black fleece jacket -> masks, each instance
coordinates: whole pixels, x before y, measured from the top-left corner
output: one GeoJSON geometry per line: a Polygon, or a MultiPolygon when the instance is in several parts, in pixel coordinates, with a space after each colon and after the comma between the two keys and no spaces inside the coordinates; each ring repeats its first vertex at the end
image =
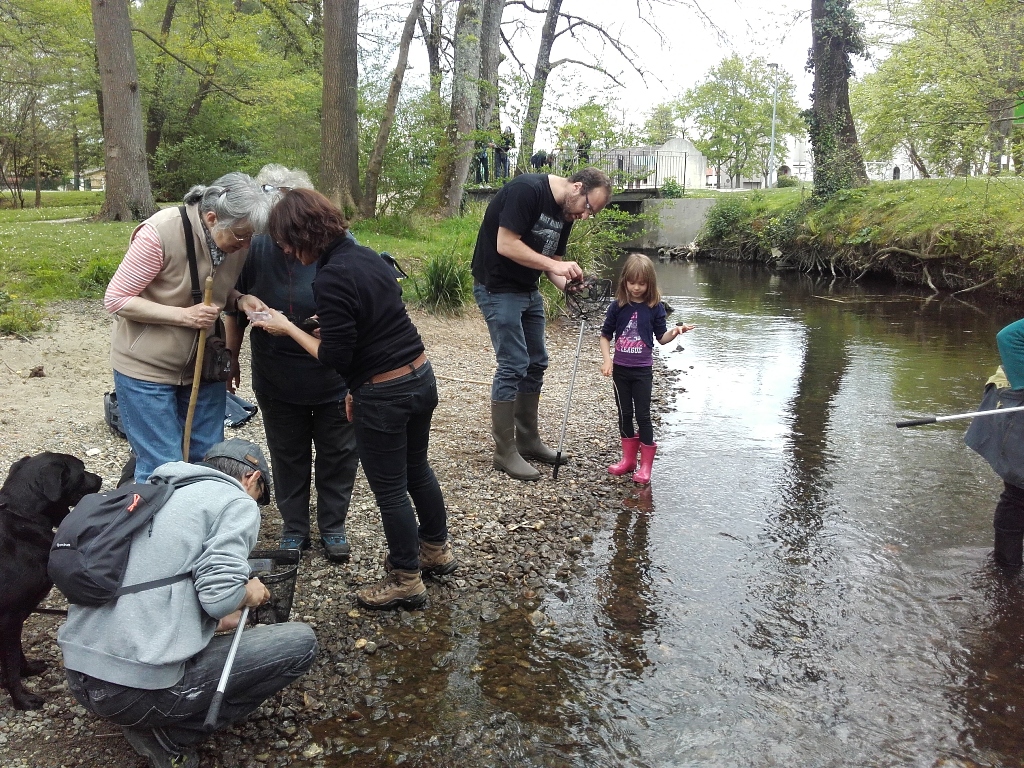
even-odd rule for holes
{"type": "Polygon", "coordinates": [[[354,391],[373,376],[413,362],[424,350],[424,345],[405,308],[393,268],[384,262],[375,251],[343,237],[330,244],[318,262],[313,288],[320,325],[321,343],[318,355],[320,362],[337,370],[345,380],[349,389],[354,391]]]}

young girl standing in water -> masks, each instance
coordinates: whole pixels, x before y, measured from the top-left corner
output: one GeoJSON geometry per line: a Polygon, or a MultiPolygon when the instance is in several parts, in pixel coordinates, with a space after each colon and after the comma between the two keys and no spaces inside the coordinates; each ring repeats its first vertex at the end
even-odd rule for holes
{"type": "Polygon", "coordinates": [[[601,333],[602,375],[612,376],[618,411],[618,421],[623,454],[620,462],[607,468],[612,475],[623,475],[636,469],[638,449],[640,453],[640,469],[631,477],[635,483],[649,484],[656,449],[651,418],[651,401],[653,382],[653,346],[655,337],[663,345],[695,326],[681,325],[666,329],[666,310],[657,287],[655,269],[651,259],[639,253],[628,254],[620,274],[615,299],[609,306],[601,333]],[[613,338],[615,343],[614,359],[610,350],[613,338]],[[634,430],[634,416],[639,430],[639,437],[634,430]]]}

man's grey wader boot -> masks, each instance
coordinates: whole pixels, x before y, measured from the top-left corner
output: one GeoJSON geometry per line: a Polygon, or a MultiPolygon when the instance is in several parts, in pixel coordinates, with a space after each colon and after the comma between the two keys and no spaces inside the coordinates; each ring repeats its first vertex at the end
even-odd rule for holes
{"type": "Polygon", "coordinates": [[[494,468],[505,472],[515,479],[527,481],[534,481],[540,479],[541,473],[523,459],[516,447],[516,438],[515,415],[516,401],[491,401],[492,433],[495,443],[493,463],[494,468]]]}
{"type": "MultiPolygon", "coordinates": [[[[515,439],[516,447],[520,456],[526,459],[532,459],[554,465],[558,453],[544,444],[541,440],[538,429],[538,416],[540,393],[518,393],[515,402],[514,414],[515,418],[515,439]]],[[[563,453],[560,462],[564,465],[572,458],[567,453],[563,453]]]]}

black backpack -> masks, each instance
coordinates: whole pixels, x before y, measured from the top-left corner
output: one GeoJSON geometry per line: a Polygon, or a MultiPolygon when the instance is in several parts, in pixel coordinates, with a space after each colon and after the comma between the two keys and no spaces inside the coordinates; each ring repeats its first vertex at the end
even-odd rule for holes
{"type": "Polygon", "coordinates": [[[133,535],[152,521],[154,514],[167,502],[174,491],[202,478],[190,478],[179,483],[151,482],[140,484],[130,483],[108,492],[87,495],[79,502],[58,527],[51,547],[48,564],[48,576],[72,604],[97,607],[126,594],[135,593],[171,584],[190,577],[190,571],[159,579],[122,587],[133,535]]]}

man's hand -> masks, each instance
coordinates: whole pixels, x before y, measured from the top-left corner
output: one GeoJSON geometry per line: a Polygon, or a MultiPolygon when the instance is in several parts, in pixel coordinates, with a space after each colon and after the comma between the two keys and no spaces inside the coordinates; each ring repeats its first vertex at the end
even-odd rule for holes
{"type": "Polygon", "coordinates": [[[231,377],[226,383],[228,392],[234,394],[240,383],[240,366],[238,356],[238,352],[235,350],[229,350],[231,353],[231,377]]]}
{"type": "Polygon", "coordinates": [[[263,583],[259,579],[254,577],[249,579],[246,585],[245,597],[239,607],[248,607],[252,608],[261,606],[269,600],[271,596],[269,591],[263,583]]]}
{"type": "MultiPolygon", "coordinates": [[[[555,266],[548,270],[549,274],[564,278],[568,282],[581,279],[583,276],[583,270],[575,261],[558,261],[555,266]]],[[[562,286],[563,290],[566,287],[562,286]]]]}
{"type": "Polygon", "coordinates": [[[346,395],[345,402],[345,409],[347,420],[352,423],[353,419],[353,397],[350,392],[346,395]]]}

